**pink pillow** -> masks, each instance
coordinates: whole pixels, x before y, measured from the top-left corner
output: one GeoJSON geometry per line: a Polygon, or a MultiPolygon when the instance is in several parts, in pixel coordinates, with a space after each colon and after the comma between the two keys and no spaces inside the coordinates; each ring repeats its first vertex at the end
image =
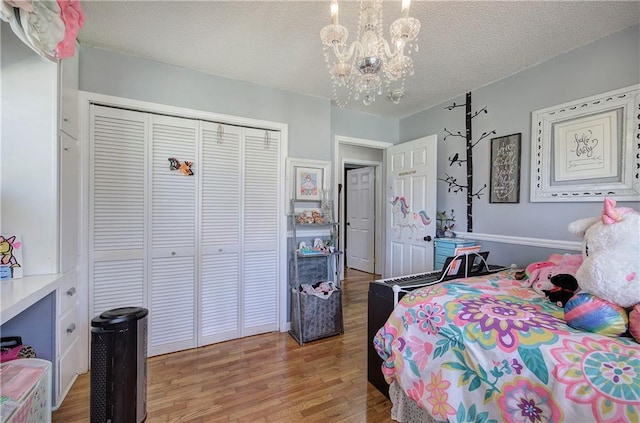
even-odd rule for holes
{"type": "Polygon", "coordinates": [[[585,292],[581,292],[573,296],[564,307],[565,319],[568,325],[574,328],[613,337],[621,336],[628,330],[628,318],[626,310],[622,307],[585,292]]]}

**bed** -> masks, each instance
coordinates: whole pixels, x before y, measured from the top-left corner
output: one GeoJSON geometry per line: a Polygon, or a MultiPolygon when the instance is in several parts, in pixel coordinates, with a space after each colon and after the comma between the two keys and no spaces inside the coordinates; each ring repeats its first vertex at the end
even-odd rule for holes
{"type": "Polygon", "coordinates": [[[452,281],[414,290],[404,296],[373,340],[376,350],[383,360],[382,371],[388,383],[393,404],[392,417],[397,421],[512,422],[640,422],[640,345],[631,338],[613,338],[574,329],[565,324],[563,310],[514,278],[516,270],[506,270],[494,274],[452,281]]]}

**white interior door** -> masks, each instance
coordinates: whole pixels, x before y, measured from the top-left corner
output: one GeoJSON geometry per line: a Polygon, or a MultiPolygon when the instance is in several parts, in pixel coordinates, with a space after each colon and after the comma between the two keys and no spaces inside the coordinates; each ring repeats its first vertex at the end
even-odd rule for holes
{"type": "Polygon", "coordinates": [[[90,318],[117,307],[147,307],[145,283],[146,276],[145,257],[146,234],[145,230],[146,190],[145,176],[146,170],[145,152],[149,137],[149,123],[147,114],[126,110],[92,105],[90,109],[90,147],[89,256],[90,318]]]}
{"type": "Polygon", "coordinates": [[[278,269],[279,221],[279,209],[278,205],[282,203],[278,188],[282,182],[280,160],[280,132],[245,128],[244,160],[243,167],[243,204],[244,214],[243,218],[242,299],[242,337],[278,330],[278,282],[280,281],[278,269]]]}
{"type": "Polygon", "coordinates": [[[385,278],[424,272],[433,269],[433,262],[435,229],[437,166],[437,135],[426,137],[396,145],[387,148],[387,181],[385,190],[387,211],[386,216],[386,253],[385,278]]]}
{"type": "Polygon", "coordinates": [[[150,308],[148,352],[150,356],[196,347],[195,313],[196,221],[198,213],[196,207],[197,179],[194,175],[200,172],[200,165],[196,161],[198,137],[198,121],[166,116],[150,115],[152,136],[151,152],[151,219],[150,244],[151,248],[150,275],[150,308]],[[186,161],[192,162],[192,170],[194,174],[188,175],[170,166],[169,158],[176,158],[181,164],[186,161]]]}
{"type": "Polygon", "coordinates": [[[347,214],[346,225],[347,235],[346,239],[347,267],[374,274],[374,224],[375,220],[374,207],[375,180],[373,167],[365,167],[347,171],[347,182],[346,186],[347,202],[347,214]]]}
{"type": "Polygon", "coordinates": [[[199,175],[201,179],[201,227],[200,231],[201,253],[199,309],[199,346],[240,337],[240,308],[241,214],[241,161],[242,127],[202,122],[201,171],[199,175]]]}

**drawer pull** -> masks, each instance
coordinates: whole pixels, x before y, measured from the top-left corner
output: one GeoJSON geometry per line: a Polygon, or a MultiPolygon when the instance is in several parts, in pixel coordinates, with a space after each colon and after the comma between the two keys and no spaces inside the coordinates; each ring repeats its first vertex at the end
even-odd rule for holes
{"type": "Polygon", "coordinates": [[[75,287],[71,287],[70,289],[66,291],[66,294],[71,297],[72,296],[76,293],[76,289],[75,287]]]}
{"type": "Polygon", "coordinates": [[[70,324],[66,330],[67,333],[70,334],[74,332],[76,328],[76,324],[74,323],[70,324]]]}
{"type": "Polygon", "coordinates": [[[176,254],[175,250],[174,252],[173,250],[171,253],[172,256],[175,256],[176,254]]]}

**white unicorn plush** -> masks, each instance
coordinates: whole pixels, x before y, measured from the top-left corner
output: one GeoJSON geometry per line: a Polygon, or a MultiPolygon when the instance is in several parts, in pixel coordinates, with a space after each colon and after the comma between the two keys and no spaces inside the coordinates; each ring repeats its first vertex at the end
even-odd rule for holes
{"type": "Polygon", "coordinates": [[[573,222],[569,225],[569,231],[583,239],[583,263],[578,269],[575,276],[581,289],[608,301],[623,307],[628,307],[640,302],[640,214],[631,208],[615,207],[616,201],[605,197],[603,214],[598,217],[581,219],[573,222]]]}
{"type": "Polygon", "coordinates": [[[583,239],[582,247],[583,261],[575,275],[582,292],[572,298],[565,307],[565,318],[570,326],[611,336],[619,336],[625,332],[628,324],[634,336],[640,336],[640,316],[631,314],[631,320],[627,320],[627,308],[640,304],[640,213],[630,208],[616,207],[616,201],[605,197],[603,214],[599,217],[580,219],[569,224],[569,231],[583,239]]]}

